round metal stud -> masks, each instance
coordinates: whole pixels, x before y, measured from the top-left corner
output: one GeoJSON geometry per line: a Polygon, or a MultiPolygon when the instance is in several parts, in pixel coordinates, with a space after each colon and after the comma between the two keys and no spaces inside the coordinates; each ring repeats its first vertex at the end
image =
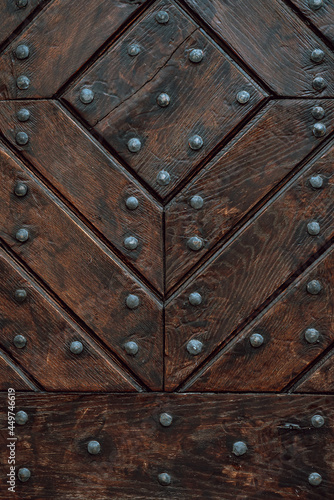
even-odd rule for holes
{"type": "Polygon", "coordinates": [[[128,141],[127,145],[130,152],[135,153],[139,151],[140,151],[142,145],[140,140],[137,138],[132,138],[128,141]]]}
{"type": "Polygon", "coordinates": [[[245,442],[239,441],[238,441],[233,444],[233,454],[237,456],[241,456],[245,454],[248,450],[248,448],[245,442]]]}
{"type": "Polygon", "coordinates": [[[19,45],[18,45],[15,51],[15,55],[17,59],[21,60],[25,59],[29,57],[29,48],[27,45],[21,44],[19,45]]]}
{"type": "Polygon", "coordinates": [[[28,414],[24,411],[20,410],[22,411],[18,411],[15,416],[15,420],[16,424],[20,425],[24,425],[27,423],[28,419],[28,414]]]}
{"type": "Polygon", "coordinates": [[[28,0],[16,0],[16,3],[17,7],[21,9],[21,8],[25,8],[28,4],[28,0]]]}
{"type": "Polygon", "coordinates": [[[158,476],[158,480],[161,485],[166,486],[170,485],[171,483],[171,476],[167,473],[160,473],[158,476]]]}
{"type": "Polygon", "coordinates": [[[198,63],[202,61],[204,56],[204,54],[202,50],[200,49],[193,49],[189,54],[189,60],[194,63],[198,63]]]}
{"type": "Polygon", "coordinates": [[[17,302],[24,302],[26,300],[27,294],[26,290],[22,289],[17,289],[14,295],[17,302]]]}
{"type": "Polygon", "coordinates": [[[30,84],[30,80],[27,76],[23,75],[22,75],[17,78],[16,83],[17,87],[21,90],[25,90],[29,88],[30,84]]]}
{"type": "Polygon", "coordinates": [[[73,341],[70,345],[70,350],[72,353],[77,355],[82,353],[84,347],[82,343],[83,342],[77,341],[73,341]]]}
{"type": "Polygon", "coordinates": [[[31,476],[31,473],[29,469],[27,468],[20,468],[18,471],[18,478],[21,482],[25,482],[29,480],[31,476]]]}
{"type": "Polygon", "coordinates": [[[193,150],[198,150],[202,148],[203,144],[203,139],[198,135],[193,135],[189,140],[189,147],[193,150]]]}
{"type": "Polygon", "coordinates": [[[307,230],[310,235],[314,236],[319,234],[320,232],[320,226],[318,222],[314,221],[313,221],[307,224],[307,230]]]}
{"type": "Polygon", "coordinates": [[[27,342],[26,338],[22,335],[21,336],[20,334],[15,336],[13,342],[15,346],[16,347],[20,349],[24,348],[26,346],[27,342]]]}
{"type": "Polygon", "coordinates": [[[263,336],[260,334],[255,333],[251,335],[249,341],[250,339],[250,345],[251,343],[252,347],[257,348],[261,346],[263,344],[264,340],[263,336]]]}
{"type": "Polygon", "coordinates": [[[323,107],[319,106],[314,106],[312,109],[312,114],[313,118],[317,119],[318,120],[322,119],[325,115],[325,111],[323,107]]]}
{"type": "Polygon", "coordinates": [[[311,61],[316,63],[320,63],[324,60],[325,54],[321,49],[314,49],[311,54],[310,57],[311,61]]]}
{"type": "Polygon", "coordinates": [[[169,184],[171,179],[170,175],[167,171],[163,170],[157,174],[157,183],[162,186],[165,186],[169,184]]]}
{"type": "Polygon", "coordinates": [[[162,413],[159,418],[160,424],[164,427],[168,427],[172,424],[173,420],[173,418],[170,414],[166,413],[162,413]]]}
{"type": "Polygon", "coordinates": [[[324,417],[321,415],[314,415],[311,419],[311,423],[313,427],[317,428],[321,428],[324,425],[325,421],[324,417]]]}
{"type": "Polygon", "coordinates": [[[137,354],[139,350],[139,347],[137,343],[133,341],[129,341],[124,344],[124,348],[127,354],[131,355],[133,356],[137,354]]]}
{"type": "Polygon", "coordinates": [[[141,51],[140,46],[137,44],[133,44],[129,45],[127,50],[128,54],[128,55],[133,56],[137,56],[141,51]]]}
{"type": "Polygon", "coordinates": [[[23,228],[20,228],[16,233],[16,239],[21,242],[24,242],[28,240],[29,238],[29,234],[27,230],[23,228]]]}
{"type": "Polygon", "coordinates": [[[320,91],[324,90],[327,86],[327,84],[323,78],[321,77],[316,77],[313,81],[312,85],[315,90],[320,91]]]}
{"type": "Polygon", "coordinates": [[[28,137],[27,133],[21,131],[16,134],[16,143],[19,145],[26,145],[29,141],[29,135],[28,137]]]}
{"type": "Polygon", "coordinates": [[[309,0],[309,6],[312,10],[316,10],[320,9],[323,5],[323,0],[309,0]]]}
{"type": "Polygon", "coordinates": [[[131,250],[135,250],[138,246],[138,240],[137,238],[133,236],[130,236],[125,238],[123,243],[125,248],[131,250]]]}
{"type": "Polygon", "coordinates": [[[313,188],[318,189],[322,188],[323,184],[323,178],[319,175],[315,175],[317,176],[312,176],[310,179],[310,184],[313,188]]]}
{"type": "Polygon", "coordinates": [[[187,244],[188,248],[192,250],[193,251],[198,251],[202,249],[204,245],[204,244],[203,240],[199,237],[197,236],[195,236],[188,239],[187,244]]]}
{"type": "Polygon", "coordinates": [[[22,122],[24,122],[28,121],[30,117],[30,113],[29,110],[25,109],[26,108],[21,108],[17,113],[17,119],[22,122]]]}
{"type": "Polygon", "coordinates": [[[326,126],[322,123],[315,123],[313,127],[313,135],[316,137],[323,137],[326,133],[326,126]]]}
{"type": "Polygon", "coordinates": [[[241,104],[245,104],[250,101],[250,96],[249,92],[245,91],[240,91],[239,93],[238,91],[237,98],[236,96],[238,102],[241,104]]]}
{"type": "Polygon", "coordinates": [[[169,20],[169,14],[165,11],[159,11],[156,15],[155,17],[156,21],[160,24],[167,24],[169,20]]]}
{"type": "Polygon", "coordinates": [[[187,349],[188,353],[194,356],[199,355],[202,351],[203,347],[203,343],[200,341],[193,339],[187,343],[187,349]]]}
{"type": "Polygon", "coordinates": [[[190,203],[191,207],[197,210],[202,208],[204,203],[202,196],[196,195],[190,199],[190,203]]]}
{"type": "Polygon", "coordinates": [[[313,280],[309,282],[306,287],[309,294],[315,295],[319,294],[322,288],[322,287],[319,281],[317,280],[313,280]]]}
{"type": "Polygon", "coordinates": [[[321,484],[322,480],[322,476],[318,473],[314,472],[309,475],[308,480],[311,486],[317,486],[321,484]]]}
{"type": "Polygon", "coordinates": [[[317,342],[320,336],[320,335],[319,331],[314,328],[307,328],[304,334],[305,339],[309,344],[313,344],[317,342]]]}
{"type": "Polygon", "coordinates": [[[202,296],[197,292],[192,292],[189,296],[189,298],[188,299],[191,305],[196,306],[200,305],[202,302],[202,296]]]}
{"type": "Polygon", "coordinates": [[[23,197],[27,194],[28,190],[28,185],[22,182],[17,182],[15,186],[14,191],[15,195],[19,197],[23,197]]]}
{"type": "Polygon", "coordinates": [[[87,104],[91,103],[94,99],[94,93],[91,89],[85,88],[83,88],[80,93],[80,100],[83,104],[87,104]]]}
{"type": "Polygon", "coordinates": [[[167,107],[170,103],[170,98],[168,94],[166,93],[161,93],[157,98],[157,104],[161,107],[167,107]]]}
{"type": "Polygon", "coordinates": [[[100,453],[101,447],[99,442],[94,440],[93,440],[88,443],[87,448],[88,452],[92,455],[96,455],[100,453]]]}
{"type": "Polygon", "coordinates": [[[130,210],[135,210],[139,205],[138,199],[135,197],[133,196],[131,196],[126,199],[126,207],[130,210]]]}
{"type": "Polygon", "coordinates": [[[138,296],[133,294],[129,294],[127,298],[126,299],[126,304],[129,309],[136,309],[139,305],[140,301],[138,296]]]}

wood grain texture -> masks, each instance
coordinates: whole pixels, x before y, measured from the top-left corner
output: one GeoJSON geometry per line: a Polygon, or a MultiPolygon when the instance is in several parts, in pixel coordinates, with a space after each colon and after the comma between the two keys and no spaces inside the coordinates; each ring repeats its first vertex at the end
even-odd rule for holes
{"type": "Polygon", "coordinates": [[[333,78],[334,60],[333,55],[324,43],[301,21],[292,12],[282,1],[278,0],[236,0],[231,1],[211,0],[184,0],[229,46],[232,50],[252,68],[264,82],[278,94],[286,96],[334,96],[333,78]],[[318,47],[327,54],[322,64],[315,64],[310,59],[311,52],[318,47]],[[312,88],[312,82],[315,76],[321,76],[327,81],[327,86],[320,94],[312,88]]]}
{"type": "Polygon", "coordinates": [[[269,103],[240,134],[213,159],[198,176],[185,187],[166,207],[166,287],[168,291],[184,275],[251,209],[308,154],[321,143],[322,138],[315,137],[312,132],[313,127],[316,122],[311,113],[313,106],[317,104],[323,106],[326,114],[322,121],[326,125],[328,134],[333,130],[333,120],[334,102],[326,100],[280,100],[269,103]],[[195,253],[187,247],[187,239],[194,236],[200,236],[204,242],[203,248],[195,253]],[[203,200],[203,208],[196,210],[190,204],[191,197],[200,195],[203,200]]]}
{"type": "Polygon", "coordinates": [[[14,388],[16,390],[25,391],[38,390],[35,386],[26,376],[20,369],[5,353],[0,350],[0,391],[6,391],[10,388],[14,388]]]}
{"type": "Polygon", "coordinates": [[[291,0],[300,10],[322,33],[325,36],[334,44],[334,6],[332,0],[324,0],[321,8],[317,10],[310,8],[308,0],[291,0]]]}
{"type": "Polygon", "coordinates": [[[0,108],[2,119],[1,130],[5,135],[51,184],[58,190],[144,275],[160,292],[163,288],[163,246],[162,209],[120,165],[114,158],[110,155],[54,101],[1,101],[0,108]],[[25,131],[29,136],[29,144],[22,147],[16,146],[15,137],[18,131],[25,131]],[[134,250],[127,250],[124,245],[124,239],[129,236],[135,236],[138,240],[138,247],[134,250]],[[30,120],[23,123],[18,121],[16,114],[22,107],[30,111],[30,120]],[[131,196],[135,196],[139,204],[137,209],[129,210],[126,206],[126,199],[131,196]]]}
{"type": "Polygon", "coordinates": [[[166,390],[172,390],[180,383],[219,345],[223,343],[242,322],[248,317],[315,253],[333,236],[333,216],[334,212],[333,197],[333,164],[334,146],[330,144],[318,157],[308,164],[268,203],[262,209],[259,214],[242,229],[195,274],[170,301],[166,308],[166,390]],[[196,356],[189,355],[186,348],[189,339],[195,339],[203,342],[203,351],[196,356]],[[313,190],[309,183],[309,177],[319,172],[324,175],[324,189],[313,190]],[[318,236],[308,235],[307,224],[314,220],[319,223],[321,229],[318,236]],[[188,297],[191,292],[199,292],[202,296],[202,304],[193,307],[189,302],[188,297]]]}
{"type": "MultiPolygon", "coordinates": [[[[313,362],[315,358],[334,342],[334,325],[332,292],[334,285],[334,248],[332,247],[310,268],[305,271],[288,289],[255,320],[248,326],[202,371],[200,375],[189,382],[183,390],[198,391],[242,391],[257,392],[280,391],[313,362]],[[320,295],[311,295],[306,293],[306,284],[313,279],[318,279],[322,285],[322,291],[320,295]],[[305,331],[309,328],[313,328],[321,332],[318,342],[311,344],[305,340],[305,331]],[[255,333],[261,334],[264,339],[263,345],[258,348],[251,347],[250,336],[255,333]]],[[[322,390],[327,391],[325,383],[322,390]]]]}
{"type": "Polygon", "coordinates": [[[331,353],[329,357],[328,357],[310,374],[305,376],[302,380],[300,384],[295,388],[294,392],[307,393],[334,393],[334,362],[333,353],[331,353]]]}
{"type": "Polygon", "coordinates": [[[18,28],[34,10],[37,6],[47,3],[45,2],[49,0],[29,0],[25,8],[19,8],[17,5],[15,0],[3,0],[0,4],[0,17],[1,21],[0,32],[0,45],[12,34],[14,30],[18,28]]]}
{"type": "MultiPolygon", "coordinates": [[[[36,283],[23,272],[4,252],[0,250],[0,295],[1,299],[0,318],[1,335],[0,344],[25,370],[33,376],[46,391],[87,391],[102,392],[106,391],[127,392],[135,392],[140,389],[106,354],[85,332],[81,329],[49,298],[45,294],[36,283]],[[84,347],[83,353],[76,355],[71,353],[70,346],[72,341],[81,341],[84,347]],[[22,350],[15,347],[13,340],[16,334],[23,335],[28,342],[22,350]],[[20,303],[15,300],[15,289],[24,289],[27,293],[27,298],[24,302],[20,303]]],[[[15,382],[11,382],[11,387],[18,389],[15,382]]]]}
{"type": "Polygon", "coordinates": [[[71,215],[62,204],[35,179],[33,175],[4,148],[2,148],[0,164],[1,172],[1,237],[56,294],[148,385],[155,390],[161,388],[162,372],[161,366],[162,354],[162,305],[136,278],[131,275],[103,244],[99,243],[89,231],[85,229],[77,218],[71,215]],[[17,180],[26,182],[28,186],[28,194],[22,198],[14,195],[14,187],[17,180]],[[135,357],[125,354],[124,343],[129,340],[138,342],[139,352],[135,357]],[[15,235],[20,227],[29,230],[29,239],[24,243],[17,242],[15,235]],[[126,300],[129,294],[137,295],[140,302],[136,309],[129,309],[126,305],[126,300]]]}
{"type": "MultiPolygon", "coordinates": [[[[67,500],[80,500],[91,498],[98,500],[121,499],[179,499],[270,500],[283,499],[320,500],[333,498],[334,491],[332,479],[334,458],[332,442],[334,410],[333,397],[304,396],[212,395],[156,395],[152,394],[130,395],[22,395],[18,393],[16,397],[16,409],[28,412],[28,424],[16,427],[17,442],[16,451],[18,467],[29,467],[32,477],[25,483],[17,482],[15,494],[10,494],[13,499],[46,500],[52,498],[67,500]],[[233,443],[238,440],[246,441],[248,448],[246,455],[237,458],[232,452],[233,443]],[[173,417],[172,426],[165,428],[159,424],[159,414],[167,410],[173,417]],[[319,472],[324,480],[319,487],[313,487],[307,482],[310,472],[319,472]],[[87,451],[87,444],[92,439],[100,441],[101,452],[93,457],[87,451]],[[319,429],[311,427],[310,420],[315,413],[325,417],[325,425],[319,429]],[[156,477],[162,472],[170,473],[171,479],[170,486],[161,486],[156,477]],[[286,423],[299,424],[300,430],[284,429],[286,423]]],[[[7,450],[5,445],[8,432],[3,424],[1,431],[1,463],[6,464],[7,450]]],[[[4,487],[0,493],[0,499],[9,499],[4,487]]],[[[6,406],[6,398],[1,396],[2,407],[6,406]]],[[[2,465],[3,472],[7,474],[7,465],[2,465]]]]}
{"type": "Polygon", "coordinates": [[[0,99],[39,97],[51,97],[95,52],[146,0],[97,0],[93,2],[89,0],[81,0],[77,3],[70,0],[54,0],[8,47],[0,58],[0,69],[2,76],[0,90],[0,99]],[[15,48],[22,43],[26,44],[30,50],[30,55],[27,59],[19,60],[14,55],[15,48]],[[30,80],[30,87],[25,90],[17,89],[16,80],[19,75],[26,75],[30,80]]]}

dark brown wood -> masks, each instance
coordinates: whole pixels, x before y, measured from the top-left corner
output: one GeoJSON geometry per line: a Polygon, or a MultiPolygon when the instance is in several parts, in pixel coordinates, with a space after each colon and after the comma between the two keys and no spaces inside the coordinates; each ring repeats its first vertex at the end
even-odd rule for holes
{"type": "Polygon", "coordinates": [[[334,7],[333,3],[329,0],[325,0],[322,5],[320,9],[314,10],[310,8],[308,0],[291,0],[296,7],[312,22],[321,32],[325,36],[334,44],[334,7]]]}
{"type": "Polygon", "coordinates": [[[333,353],[331,353],[330,356],[317,365],[316,369],[312,371],[312,373],[308,374],[304,377],[299,385],[294,390],[294,392],[309,393],[334,393],[334,362],[333,353]]]}
{"type": "Polygon", "coordinates": [[[1,21],[0,32],[0,45],[11,35],[14,30],[18,28],[35,9],[36,7],[47,3],[48,0],[29,0],[25,8],[19,8],[17,5],[15,0],[3,0],[0,4],[0,17],[1,21]]]}
{"type": "Polygon", "coordinates": [[[0,391],[6,391],[10,388],[21,391],[26,391],[37,390],[36,386],[32,383],[20,369],[5,353],[0,350],[0,391]]]}

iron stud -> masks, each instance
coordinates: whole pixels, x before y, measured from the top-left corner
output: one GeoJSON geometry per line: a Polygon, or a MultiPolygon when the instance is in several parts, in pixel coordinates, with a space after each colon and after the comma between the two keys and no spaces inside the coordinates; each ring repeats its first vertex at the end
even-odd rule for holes
{"type": "Polygon", "coordinates": [[[312,10],[316,10],[320,9],[323,5],[323,0],[309,0],[309,6],[312,10]]]}
{"type": "Polygon", "coordinates": [[[17,119],[22,122],[24,122],[28,121],[30,117],[30,113],[29,110],[25,109],[26,108],[21,108],[17,113],[17,119]]]}
{"type": "Polygon", "coordinates": [[[190,199],[190,203],[191,207],[197,210],[202,208],[204,203],[202,196],[196,195],[190,199]]]}
{"type": "Polygon", "coordinates": [[[312,176],[310,179],[310,184],[313,188],[318,189],[322,188],[323,184],[323,178],[319,175],[315,175],[317,176],[312,176]]]}
{"type": "Polygon", "coordinates": [[[198,150],[202,148],[203,144],[203,139],[198,135],[193,135],[189,140],[189,147],[193,150],[198,150]]]}
{"type": "Polygon", "coordinates": [[[14,295],[17,302],[22,302],[26,300],[27,294],[26,290],[22,289],[17,289],[14,295]]]}
{"type": "Polygon", "coordinates": [[[173,418],[170,414],[166,413],[162,413],[159,418],[160,424],[164,427],[168,427],[172,424],[173,418]]]}
{"type": "Polygon", "coordinates": [[[158,480],[161,485],[166,486],[170,485],[171,483],[171,478],[169,474],[167,473],[160,473],[158,476],[158,480]]]}
{"type": "Polygon", "coordinates": [[[26,338],[22,335],[21,336],[20,334],[15,336],[13,342],[15,346],[16,347],[20,349],[24,348],[26,346],[27,342],[26,338]]]}
{"type": "Polygon", "coordinates": [[[16,239],[21,242],[24,242],[28,240],[29,238],[29,234],[27,230],[23,228],[20,228],[16,233],[16,239]]]}
{"type": "Polygon", "coordinates": [[[142,146],[141,141],[137,138],[132,138],[128,141],[127,145],[130,152],[135,153],[139,152],[142,146]]]}
{"type": "Polygon", "coordinates": [[[126,203],[126,207],[130,210],[135,210],[139,205],[138,199],[136,197],[132,196],[131,196],[127,198],[126,203]]]}
{"type": "Polygon", "coordinates": [[[320,428],[324,425],[325,421],[324,417],[321,415],[314,415],[313,417],[312,415],[311,422],[312,426],[316,428],[320,428]]]}
{"type": "Polygon", "coordinates": [[[314,236],[319,234],[320,232],[320,226],[318,222],[314,221],[313,221],[307,224],[307,230],[310,235],[314,236]]]}
{"type": "Polygon", "coordinates": [[[316,137],[323,137],[326,133],[326,126],[322,123],[315,123],[313,127],[313,135],[316,137]]]}
{"type": "Polygon", "coordinates": [[[319,281],[317,280],[311,280],[307,285],[307,290],[309,294],[315,295],[319,294],[322,288],[322,287],[319,281]]]}
{"type": "Polygon", "coordinates": [[[170,103],[170,98],[168,94],[166,93],[161,93],[157,98],[157,104],[161,107],[167,107],[170,103]]]}
{"type": "Polygon", "coordinates": [[[194,49],[190,51],[189,56],[189,60],[194,63],[198,63],[202,61],[204,56],[204,54],[202,50],[200,49],[194,49]]]}
{"type": "Polygon", "coordinates": [[[139,349],[139,347],[137,343],[133,341],[129,341],[124,344],[124,348],[127,354],[134,356],[138,353],[139,349]]]}
{"type": "Polygon", "coordinates": [[[323,78],[318,76],[314,78],[312,85],[315,90],[320,91],[324,90],[327,86],[327,84],[323,78]]]}
{"type": "Polygon", "coordinates": [[[31,476],[31,473],[29,469],[27,468],[20,468],[18,471],[18,478],[21,482],[25,482],[29,480],[31,476]]]}
{"type": "Polygon", "coordinates": [[[26,7],[28,4],[28,0],[16,0],[16,3],[17,7],[21,9],[26,7]]]}
{"type": "Polygon", "coordinates": [[[322,49],[314,49],[311,54],[310,58],[312,62],[319,63],[320,63],[324,60],[325,54],[322,49]]]}
{"type": "Polygon", "coordinates": [[[323,107],[321,106],[314,106],[312,109],[312,114],[313,118],[318,119],[316,120],[321,120],[325,115],[325,111],[323,107]]]}
{"type": "Polygon", "coordinates": [[[311,486],[317,486],[321,484],[322,480],[322,476],[318,473],[314,472],[309,475],[308,480],[311,486]]]}
{"type": "Polygon", "coordinates": [[[137,44],[132,44],[130,45],[129,46],[127,50],[128,54],[128,55],[133,56],[133,57],[138,55],[141,51],[140,46],[137,44]]]}
{"type": "Polygon", "coordinates": [[[197,236],[195,236],[188,239],[187,244],[188,248],[192,250],[193,251],[198,251],[202,249],[204,245],[203,239],[197,236]]]}
{"type": "Polygon", "coordinates": [[[249,92],[245,91],[239,91],[236,98],[237,98],[237,101],[241,104],[245,104],[250,101],[250,96],[249,92]]]}
{"type": "Polygon", "coordinates": [[[201,304],[202,302],[202,296],[197,292],[191,292],[188,299],[190,304],[194,306],[197,306],[201,304]]]}
{"type": "Polygon", "coordinates": [[[241,456],[245,454],[248,450],[248,448],[245,442],[239,441],[238,441],[233,444],[233,454],[237,456],[241,456]]]}
{"type": "Polygon", "coordinates": [[[15,195],[19,197],[23,197],[27,194],[28,190],[28,185],[22,182],[17,182],[15,186],[14,191],[15,195]]]}
{"type": "Polygon", "coordinates": [[[126,299],[126,304],[129,309],[136,309],[139,305],[140,301],[138,296],[133,294],[129,294],[127,298],[126,299]]]}
{"type": "Polygon", "coordinates": [[[165,11],[159,11],[156,15],[155,17],[156,21],[160,24],[167,24],[169,20],[169,14],[165,11]]]}
{"type": "Polygon", "coordinates": [[[20,410],[22,411],[18,411],[15,416],[15,422],[19,425],[23,425],[27,423],[28,419],[28,414],[24,411],[20,410]]]}
{"type": "Polygon", "coordinates": [[[77,355],[82,353],[84,347],[82,343],[83,342],[77,341],[73,341],[70,345],[70,350],[72,353],[77,355]]]}
{"type": "Polygon", "coordinates": [[[89,453],[92,455],[96,455],[100,453],[101,447],[99,442],[97,441],[93,440],[89,442],[87,446],[88,453],[89,453]]]}
{"type": "Polygon", "coordinates": [[[26,132],[21,132],[23,131],[16,133],[16,143],[19,145],[25,145],[29,142],[29,138],[26,132]]]}
{"type": "Polygon", "coordinates": [[[203,343],[202,342],[198,340],[192,339],[187,344],[187,349],[188,353],[194,356],[199,355],[202,351],[203,347],[203,343]]]}
{"type": "Polygon", "coordinates": [[[80,100],[83,104],[87,104],[91,103],[94,99],[94,93],[91,89],[87,88],[83,88],[80,93],[80,100]]]}
{"type": "Polygon", "coordinates": [[[29,57],[29,48],[27,45],[21,44],[19,45],[18,45],[15,51],[15,55],[17,59],[21,60],[25,59],[29,57]]]}
{"type": "Polygon", "coordinates": [[[162,186],[165,186],[169,184],[171,179],[170,176],[170,175],[167,171],[163,170],[157,174],[157,183],[162,186]]]}
{"type": "Polygon", "coordinates": [[[319,338],[320,334],[318,330],[314,328],[307,328],[304,334],[305,338],[305,340],[310,344],[312,344],[317,343],[319,338]]]}
{"type": "Polygon", "coordinates": [[[251,335],[249,340],[252,347],[257,348],[261,346],[263,344],[264,340],[263,336],[261,334],[255,333],[251,335]]]}
{"type": "Polygon", "coordinates": [[[22,75],[17,78],[16,83],[17,87],[21,90],[25,90],[29,88],[30,84],[30,80],[27,76],[23,75],[22,75]]]}
{"type": "Polygon", "coordinates": [[[133,236],[130,236],[125,238],[123,244],[124,242],[124,247],[129,250],[135,250],[138,246],[138,240],[137,238],[133,236]]]}

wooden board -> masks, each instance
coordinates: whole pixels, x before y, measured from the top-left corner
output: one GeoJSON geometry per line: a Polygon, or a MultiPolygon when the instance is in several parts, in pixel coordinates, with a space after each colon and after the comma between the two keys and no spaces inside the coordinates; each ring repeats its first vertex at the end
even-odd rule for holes
{"type": "Polygon", "coordinates": [[[301,382],[294,390],[294,392],[309,393],[334,393],[334,362],[333,353],[330,353],[330,356],[326,358],[323,362],[316,366],[315,370],[308,374],[303,378],[301,382]]]}
{"type": "Polygon", "coordinates": [[[322,34],[328,38],[333,44],[334,40],[334,6],[331,0],[326,0],[322,2],[321,8],[315,10],[310,7],[308,0],[291,0],[293,3],[312,24],[318,28],[322,34]]]}
{"type": "Polygon", "coordinates": [[[1,21],[0,34],[0,45],[25,21],[27,17],[31,15],[37,7],[45,5],[50,0],[30,0],[25,7],[20,8],[14,0],[3,0],[0,4],[0,17],[1,21]]]}
{"type": "Polygon", "coordinates": [[[6,391],[10,388],[15,388],[15,390],[26,391],[37,390],[37,388],[29,378],[25,374],[5,353],[0,350],[0,391],[6,391]]]}

